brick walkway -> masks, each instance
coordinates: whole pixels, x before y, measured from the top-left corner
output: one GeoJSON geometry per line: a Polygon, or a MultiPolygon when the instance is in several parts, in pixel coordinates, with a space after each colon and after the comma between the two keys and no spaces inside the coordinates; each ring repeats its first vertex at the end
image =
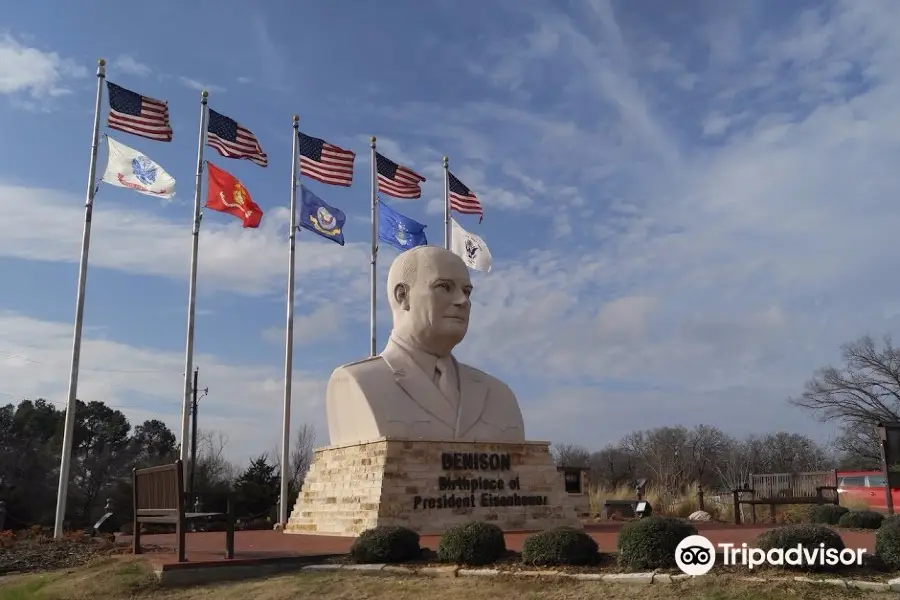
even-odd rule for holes
{"type": "MultiPolygon", "coordinates": [[[[235,559],[228,564],[251,564],[267,559],[287,559],[328,554],[345,554],[353,543],[353,538],[329,536],[284,534],[280,532],[262,530],[258,531],[239,531],[235,533],[235,559]]],[[[187,533],[187,558],[190,564],[195,567],[211,563],[220,563],[224,561],[224,533],[201,533],[187,533]]],[[[696,525],[699,532],[715,543],[750,543],[769,527],[753,526],[739,526],[712,523],[696,525]]],[[[155,566],[167,568],[176,564],[174,534],[142,535],[142,546],[157,546],[172,551],[147,553],[147,557],[155,566]]],[[[597,541],[601,551],[614,551],[621,523],[586,525],[585,530],[597,541]]],[[[874,553],[874,532],[841,531],[841,535],[847,548],[864,548],[874,553]]],[[[519,551],[528,533],[508,533],[506,537],[507,548],[519,551]]],[[[439,536],[422,536],[420,545],[433,549],[437,548],[439,536]]],[[[130,540],[130,536],[122,536],[122,540],[130,540]]]]}

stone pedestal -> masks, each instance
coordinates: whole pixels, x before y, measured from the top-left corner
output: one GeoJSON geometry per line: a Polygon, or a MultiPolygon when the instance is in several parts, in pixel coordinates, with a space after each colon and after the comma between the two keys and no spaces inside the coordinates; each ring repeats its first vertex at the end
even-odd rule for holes
{"type": "Polygon", "coordinates": [[[408,527],[423,535],[442,533],[451,526],[477,520],[495,523],[505,531],[534,531],[562,525],[582,528],[573,502],[565,491],[563,474],[558,471],[549,450],[549,442],[496,443],[412,440],[384,438],[352,445],[321,448],[315,451],[314,459],[285,530],[285,533],[353,536],[378,525],[398,525],[408,527]]]}

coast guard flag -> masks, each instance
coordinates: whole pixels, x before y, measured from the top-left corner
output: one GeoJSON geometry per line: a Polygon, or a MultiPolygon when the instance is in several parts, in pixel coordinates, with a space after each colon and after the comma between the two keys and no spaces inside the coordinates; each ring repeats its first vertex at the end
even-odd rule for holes
{"type": "Polygon", "coordinates": [[[101,180],[106,183],[119,187],[130,188],[140,193],[170,200],[175,194],[175,179],[156,163],[137,150],[118,142],[107,136],[108,146],[108,160],[106,169],[101,180]]]}
{"type": "Polygon", "coordinates": [[[453,219],[451,217],[451,251],[455,254],[461,257],[467,266],[475,270],[486,272],[490,272],[492,267],[492,257],[488,248],[483,239],[475,234],[468,232],[453,219]]]}
{"type": "Polygon", "coordinates": [[[379,239],[392,246],[401,252],[417,246],[427,245],[427,240],[424,230],[426,226],[395,211],[379,199],[379,239]]]}
{"type": "Polygon", "coordinates": [[[301,184],[301,212],[299,226],[344,246],[343,228],[346,220],[345,214],[340,210],[329,205],[301,184]]]}

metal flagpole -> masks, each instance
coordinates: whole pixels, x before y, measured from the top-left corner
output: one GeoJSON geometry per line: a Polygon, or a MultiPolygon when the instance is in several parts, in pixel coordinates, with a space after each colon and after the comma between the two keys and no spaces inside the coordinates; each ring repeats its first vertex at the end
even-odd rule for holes
{"type": "Polygon", "coordinates": [[[376,264],[378,248],[378,226],[377,215],[378,205],[377,194],[378,190],[377,177],[376,137],[372,136],[370,140],[371,154],[371,244],[370,271],[370,356],[376,356],[376,285],[377,281],[376,264]]]}
{"type": "Polygon", "coordinates": [[[443,156],[444,183],[444,243],[445,249],[449,250],[451,245],[450,209],[449,182],[449,160],[447,156],[443,156]]]}
{"type": "Polygon", "coordinates": [[[285,348],[283,423],[282,434],[280,498],[279,519],[283,530],[287,526],[288,514],[288,496],[290,444],[290,427],[291,421],[293,340],[295,288],[295,237],[297,229],[296,222],[296,198],[298,179],[298,126],[299,116],[293,115],[293,130],[291,175],[290,208],[289,258],[287,293],[285,348]]]}
{"type": "MultiPolygon", "coordinates": [[[[203,150],[205,145],[208,114],[207,106],[208,98],[208,92],[204,89],[201,93],[201,115],[198,141],[197,164],[195,186],[191,260],[189,288],[184,376],[183,405],[182,413],[180,457],[183,465],[188,464],[189,454],[189,429],[192,398],[192,384],[194,332],[199,236],[199,231],[201,219],[201,199],[203,164],[203,150]]],[[[191,469],[184,469],[184,478],[187,479],[191,469]]]]}
{"type": "Polygon", "coordinates": [[[97,71],[97,86],[88,179],[85,206],[85,215],[76,300],[76,310],[69,382],[64,431],[61,454],[57,501],[54,530],[54,537],[62,538],[66,506],[75,418],[83,323],[84,305],[88,258],[90,241],[93,202],[97,185],[95,181],[100,121],[100,113],[103,85],[105,77],[105,60],[99,59],[97,71]]]}

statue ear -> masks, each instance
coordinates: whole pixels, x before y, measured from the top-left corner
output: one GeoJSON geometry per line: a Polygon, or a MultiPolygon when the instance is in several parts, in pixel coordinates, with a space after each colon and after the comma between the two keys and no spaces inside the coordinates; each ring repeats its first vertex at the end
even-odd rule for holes
{"type": "Polygon", "coordinates": [[[404,284],[400,283],[395,286],[393,292],[394,297],[394,301],[404,310],[409,310],[408,287],[404,284]]]}

